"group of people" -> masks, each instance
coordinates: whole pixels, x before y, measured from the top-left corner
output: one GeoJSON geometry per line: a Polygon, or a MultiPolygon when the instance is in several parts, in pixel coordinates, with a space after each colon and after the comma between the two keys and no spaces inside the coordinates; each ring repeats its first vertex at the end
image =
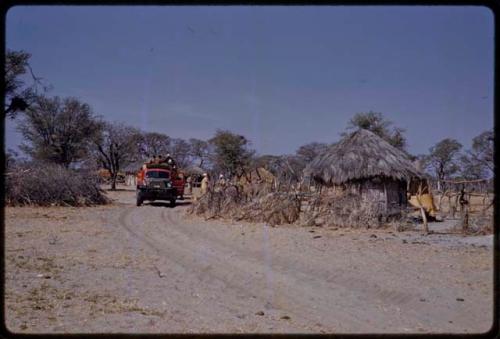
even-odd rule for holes
{"type": "MultiPolygon", "coordinates": [[[[208,173],[203,173],[203,178],[201,181],[201,195],[205,194],[209,191],[210,187],[210,179],[208,173]]],[[[215,188],[216,190],[222,188],[226,186],[226,180],[223,174],[220,174],[215,184],[215,188]]]]}
{"type": "Polygon", "coordinates": [[[174,168],[176,168],[176,164],[173,158],[167,153],[166,157],[164,157],[161,155],[155,155],[150,158],[146,163],[147,164],[167,164],[173,167],[174,168]]]}

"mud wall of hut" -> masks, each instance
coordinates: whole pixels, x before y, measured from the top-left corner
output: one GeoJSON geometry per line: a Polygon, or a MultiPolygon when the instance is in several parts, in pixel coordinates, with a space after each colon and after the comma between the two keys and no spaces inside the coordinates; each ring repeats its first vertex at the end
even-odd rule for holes
{"type": "Polygon", "coordinates": [[[379,204],[381,209],[389,213],[396,213],[406,206],[407,201],[406,196],[406,182],[398,181],[375,177],[375,178],[368,179],[350,183],[351,184],[346,185],[347,190],[355,194],[359,194],[362,200],[372,203],[379,204]]]}

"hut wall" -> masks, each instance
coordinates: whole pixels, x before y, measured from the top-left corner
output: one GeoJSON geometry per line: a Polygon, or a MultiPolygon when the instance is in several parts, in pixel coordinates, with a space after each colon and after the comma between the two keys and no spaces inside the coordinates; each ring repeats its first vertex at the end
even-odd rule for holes
{"type": "Polygon", "coordinates": [[[362,191],[360,191],[362,200],[380,204],[382,208],[385,208],[386,202],[386,196],[383,182],[377,178],[366,180],[361,182],[360,186],[362,191]]]}
{"type": "Polygon", "coordinates": [[[394,213],[398,212],[405,207],[407,202],[406,191],[406,182],[394,181],[385,181],[387,196],[387,211],[390,213],[394,213]]]}
{"type": "Polygon", "coordinates": [[[379,178],[373,178],[361,181],[356,183],[352,183],[348,186],[348,190],[353,193],[360,194],[361,196],[362,200],[380,204],[381,207],[388,213],[398,213],[406,204],[406,183],[398,181],[379,178]]]}

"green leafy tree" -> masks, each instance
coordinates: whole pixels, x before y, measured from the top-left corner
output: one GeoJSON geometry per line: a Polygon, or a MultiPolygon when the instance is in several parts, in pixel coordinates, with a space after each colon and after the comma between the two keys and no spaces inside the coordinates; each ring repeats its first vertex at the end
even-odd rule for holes
{"type": "Polygon", "coordinates": [[[79,161],[87,156],[94,137],[99,134],[102,124],[92,111],[89,105],[81,102],[75,98],[66,98],[62,99],[58,97],[49,98],[40,96],[24,113],[18,127],[24,139],[23,143],[20,148],[34,159],[56,163],[68,168],[71,164],[79,161]]]}
{"type": "MultiPolygon", "coordinates": [[[[407,141],[404,135],[405,129],[398,127],[393,127],[393,122],[385,118],[382,113],[369,111],[365,113],[359,113],[355,114],[348,124],[347,130],[350,130],[360,128],[368,130],[379,136],[398,149],[405,151],[407,145],[407,141]]],[[[342,134],[346,136],[346,133],[342,134]]]]}
{"type": "Polygon", "coordinates": [[[254,151],[249,149],[249,141],[243,136],[224,130],[217,130],[215,136],[208,141],[213,146],[212,161],[215,171],[228,174],[230,177],[235,176],[241,176],[250,166],[254,151]]]}

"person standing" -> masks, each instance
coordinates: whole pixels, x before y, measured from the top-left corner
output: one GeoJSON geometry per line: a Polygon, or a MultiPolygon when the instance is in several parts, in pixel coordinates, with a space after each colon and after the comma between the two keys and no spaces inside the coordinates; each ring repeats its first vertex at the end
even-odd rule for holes
{"type": "Polygon", "coordinates": [[[187,186],[188,192],[191,196],[192,194],[192,177],[190,174],[186,179],[187,186]]]}
{"type": "Polygon", "coordinates": [[[201,182],[201,193],[202,195],[208,192],[209,178],[207,173],[203,173],[203,178],[201,182]]]}
{"type": "Polygon", "coordinates": [[[226,181],[224,175],[221,173],[219,176],[218,184],[222,187],[225,187],[226,183],[226,181]]]}

